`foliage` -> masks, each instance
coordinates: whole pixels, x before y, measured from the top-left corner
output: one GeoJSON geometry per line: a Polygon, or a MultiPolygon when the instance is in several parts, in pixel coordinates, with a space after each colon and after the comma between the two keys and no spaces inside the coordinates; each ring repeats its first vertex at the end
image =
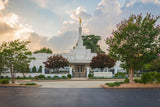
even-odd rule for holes
{"type": "Polygon", "coordinates": [[[68,74],[67,77],[68,78],[70,79],[71,78],[71,74],[68,74]]]}
{"type": "Polygon", "coordinates": [[[7,79],[2,79],[1,81],[0,79],[0,83],[3,84],[9,84],[9,80],[7,79]]]}
{"type": "Polygon", "coordinates": [[[121,78],[125,77],[125,73],[121,72],[117,72],[114,77],[117,78],[121,78]]]}
{"type": "Polygon", "coordinates": [[[48,48],[44,47],[43,48],[34,52],[35,54],[39,53],[43,53],[52,54],[52,50],[48,48]]]}
{"type": "Polygon", "coordinates": [[[63,79],[67,79],[67,77],[63,75],[61,78],[63,79]]]}
{"type": "Polygon", "coordinates": [[[37,85],[37,83],[27,83],[24,85],[37,85]]]}
{"type": "Polygon", "coordinates": [[[104,85],[108,85],[110,87],[119,86],[125,82],[114,82],[112,83],[107,83],[104,85]]]}
{"type": "Polygon", "coordinates": [[[32,68],[32,72],[37,72],[36,66],[33,66],[32,68]]]}
{"type": "Polygon", "coordinates": [[[151,66],[151,69],[158,72],[159,70],[160,72],[160,59],[156,59],[152,60],[151,64],[150,62],[151,66]]]}
{"type": "Polygon", "coordinates": [[[105,54],[101,54],[103,53],[99,54],[101,53],[97,54],[97,56],[94,56],[91,61],[90,66],[93,68],[99,68],[104,69],[106,67],[110,68],[114,66],[115,65],[115,61],[107,55],[105,54]]]}
{"type": "Polygon", "coordinates": [[[53,78],[51,76],[47,76],[47,78],[53,78]]]}
{"type": "Polygon", "coordinates": [[[55,75],[53,78],[54,79],[60,79],[60,77],[55,75]]]}
{"type": "Polygon", "coordinates": [[[46,62],[42,62],[44,63],[46,68],[51,69],[56,69],[58,72],[59,68],[63,67],[61,68],[63,68],[69,64],[68,60],[61,55],[52,55],[54,56],[50,56],[47,60],[46,62]]]}
{"type": "Polygon", "coordinates": [[[142,83],[142,81],[138,79],[134,79],[134,82],[138,83],[142,83]]]}
{"type": "Polygon", "coordinates": [[[129,79],[127,77],[124,81],[124,83],[129,83],[129,79]]]}
{"type": "Polygon", "coordinates": [[[45,75],[40,74],[39,76],[38,74],[38,78],[45,78],[45,75]]]}
{"type": "Polygon", "coordinates": [[[93,74],[88,74],[88,77],[91,78],[93,77],[93,74]]]}
{"type": "Polygon", "coordinates": [[[41,74],[42,70],[42,66],[39,66],[38,72],[40,72],[41,74]]]}
{"type": "Polygon", "coordinates": [[[160,33],[160,26],[158,25],[156,25],[156,23],[159,18],[159,17],[153,18],[155,17],[150,14],[147,14],[143,19],[142,14],[138,15],[131,15],[128,20],[121,21],[121,23],[117,25],[117,29],[115,30],[113,30],[113,36],[108,38],[107,38],[106,42],[109,46],[108,51],[109,51],[109,55],[115,59],[116,60],[120,60],[122,63],[125,70],[126,68],[128,72],[129,70],[130,82],[131,84],[133,81],[133,71],[136,70],[140,70],[144,64],[145,64],[151,61],[156,54],[157,56],[157,53],[160,53],[160,37],[158,36],[160,33]]]}
{"type": "Polygon", "coordinates": [[[147,83],[160,82],[160,73],[156,72],[146,72],[148,73],[143,73],[141,78],[141,82],[145,84],[147,83]]]}
{"type": "Polygon", "coordinates": [[[30,41],[26,41],[14,40],[15,41],[3,42],[1,46],[2,54],[4,59],[4,63],[7,68],[9,68],[9,69],[11,73],[11,79],[13,84],[15,82],[15,78],[14,75],[15,71],[19,71],[21,68],[21,71],[25,70],[28,65],[32,59],[35,59],[30,55],[32,55],[31,51],[29,51],[26,47],[26,45],[30,43],[30,41]]]}
{"type": "Polygon", "coordinates": [[[83,43],[86,47],[87,49],[91,49],[91,52],[94,53],[104,53],[106,52],[102,51],[102,49],[101,49],[99,44],[98,46],[98,41],[102,39],[101,38],[100,36],[92,35],[85,35],[87,36],[82,36],[83,42],[83,43]]]}

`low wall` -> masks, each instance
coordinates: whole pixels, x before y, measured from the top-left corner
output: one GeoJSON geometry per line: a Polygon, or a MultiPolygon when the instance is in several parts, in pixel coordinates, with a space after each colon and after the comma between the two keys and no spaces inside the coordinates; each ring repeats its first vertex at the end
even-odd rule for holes
{"type": "Polygon", "coordinates": [[[112,78],[112,72],[94,72],[94,77],[101,77],[112,78]]]}
{"type": "MultiPolygon", "coordinates": [[[[66,73],[62,74],[45,74],[45,77],[49,76],[53,77],[56,76],[60,77],[69,75],[67,74],[69,73],[66,73]]],[[[39,75],[43,73],[24,73],[25,77],[34,77],[39,75]]],[[[6,76],[11,77],[11,74],[9,73],[2,73],[1,76],[6,77],[6,76]]],[[[23,73],[15,73],[15,77],[23,77],[23,73]]]]}

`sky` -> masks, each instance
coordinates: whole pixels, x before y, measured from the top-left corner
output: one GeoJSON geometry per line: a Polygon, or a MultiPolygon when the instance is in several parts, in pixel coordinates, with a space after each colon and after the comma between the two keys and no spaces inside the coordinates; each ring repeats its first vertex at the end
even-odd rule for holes
{"type": "MultiPolygon", "coordinates": [[[[78,37],[79,17],[81,17],[82,21],[82,25],[83,35],[95,34],[101,36],[101,41],[99,41],[99,44],[104,51],[106,51],[107,46],[105,43],[105,38],[112,35],[112,30],[116,29],[116,25],[122,20],[127,19],[130,15],[134,14],[136,15],[142,13],[145,17],[146,13],[150,13],[156,16],[160,16],[160,0],[0,0],[0,42],[18,39],[32,41],[27,47],[32,51],[38,50],[43,47],[47,47],[53,50],[53,53],[65,53],[74,47],[77,41],[78,37]]],[[[157,24],[160,23],[159,19],[157,24]]]]}

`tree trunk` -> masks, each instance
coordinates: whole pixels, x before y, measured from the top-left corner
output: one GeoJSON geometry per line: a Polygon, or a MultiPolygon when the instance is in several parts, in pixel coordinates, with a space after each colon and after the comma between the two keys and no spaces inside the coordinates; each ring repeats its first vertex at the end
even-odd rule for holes
{"type": "Polygon", "coordinates": [[[12,67],[10,67],[11,78],[11,82],[12,84],[15,83],[15,78],[14,73],[12,67]]]}
{"type": "Polygon", "coordinates": [[[132,64],[129,70],[129,83],[132,83],[130,84],[134,83],[133,78],[134,72],[132,66],[132,64]]]}

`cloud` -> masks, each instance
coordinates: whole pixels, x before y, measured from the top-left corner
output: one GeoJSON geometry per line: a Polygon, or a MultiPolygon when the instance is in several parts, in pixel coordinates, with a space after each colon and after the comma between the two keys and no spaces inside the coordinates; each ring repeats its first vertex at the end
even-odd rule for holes
{"type": "Polygon", "coordinates": [[[7,4],[8,0],[0,0],[0,11],[5,9],[5,5],[7,4]]]}

